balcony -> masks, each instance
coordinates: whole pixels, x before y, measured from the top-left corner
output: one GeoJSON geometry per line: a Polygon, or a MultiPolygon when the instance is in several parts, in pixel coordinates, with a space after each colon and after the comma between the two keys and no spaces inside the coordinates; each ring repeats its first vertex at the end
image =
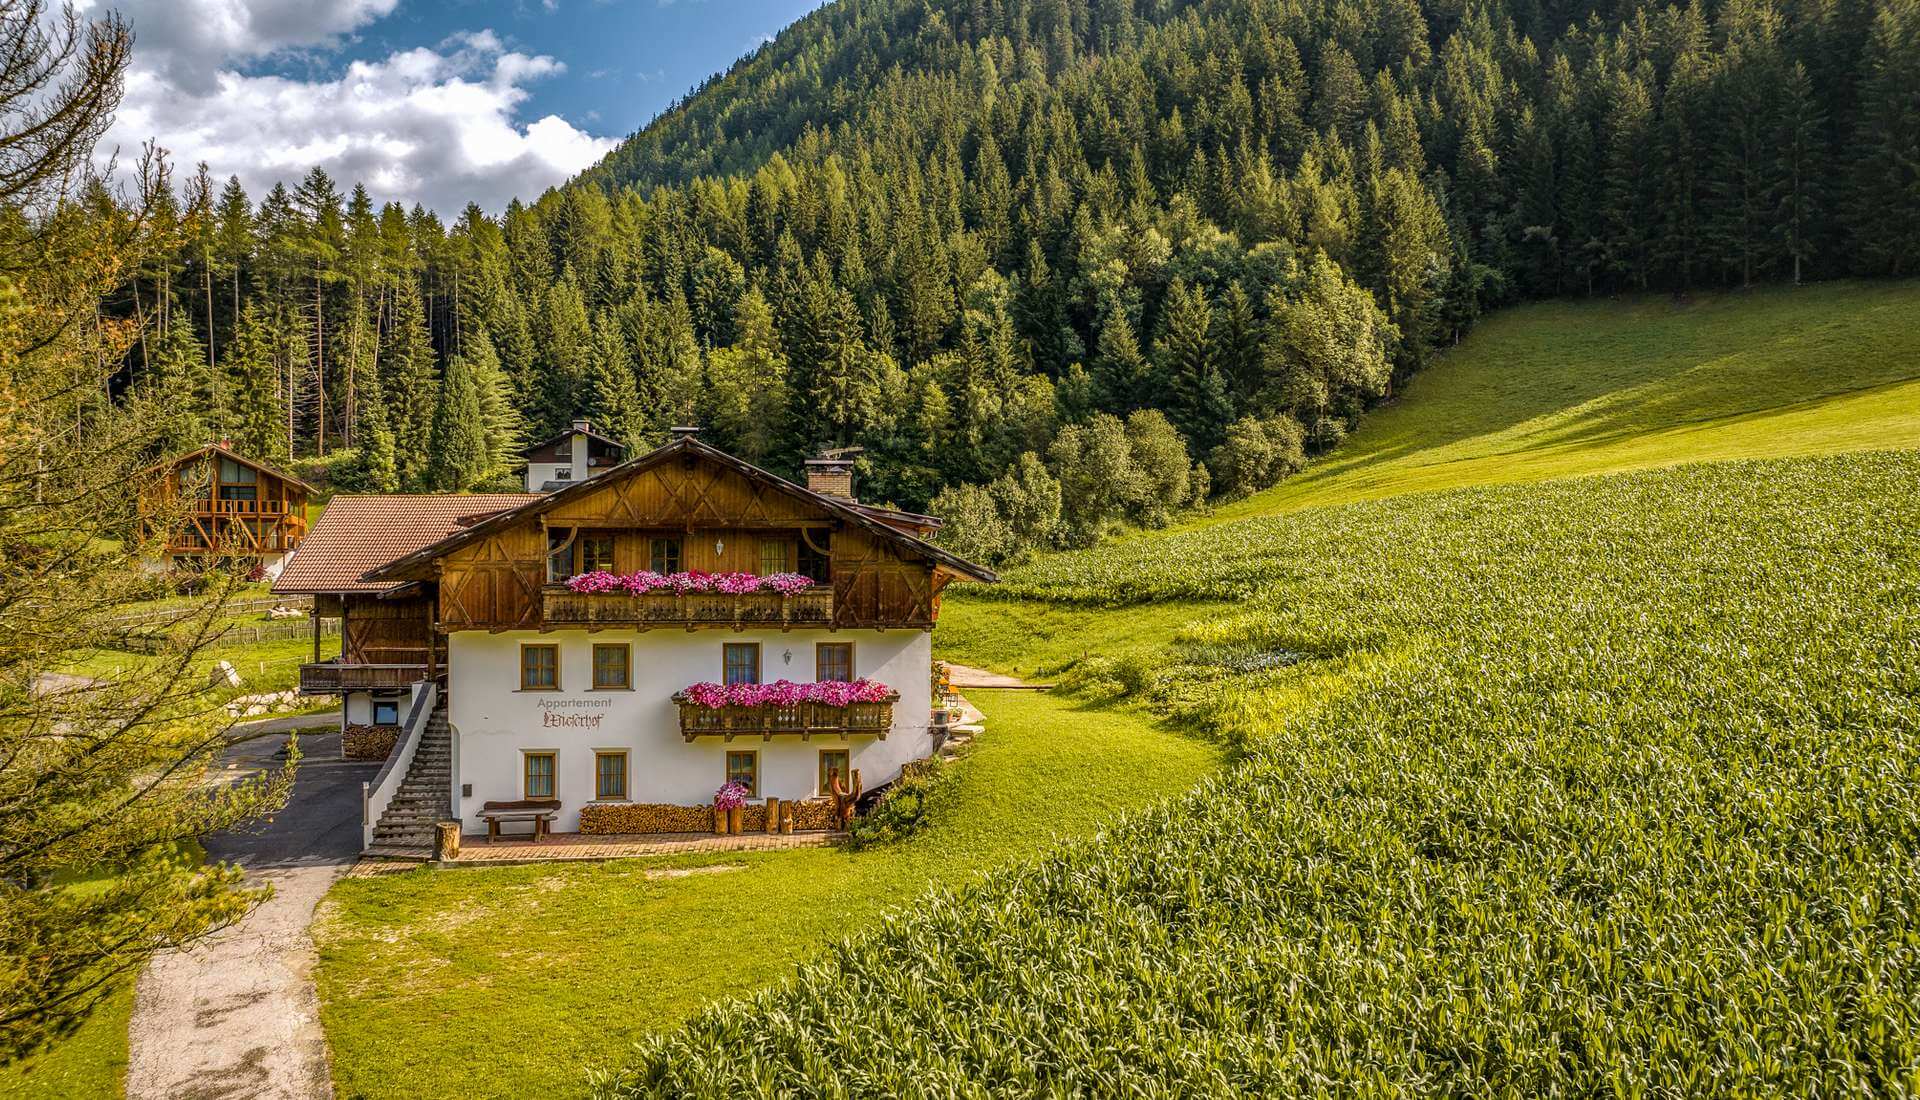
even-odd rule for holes
{"type": "Polygon", "coordinates": [[[558,584],[543,588],[543,622],[548,627],[620,627],[646,629],[657,627],[729,627],[738,631],[753,627],[777,627],[782,630],[831,625],[834,612],[833,588],[819,585],[790,595],[767,591],[739,594],[712,592],[651,592],[637,595],[623,592],[578,593],[558,584]]]}
{"type": "Polygon", "coordinates": [[[742,736],[756,736],[769,741],[775,736],[797,736],[804,742],[814,736],[874,736],[884,741],[891,726],[896,695],[883,702],[855,702],[842,707],[813,701],[788,705],[728,706],[710,707],[676,696],[683,739],[690,743],[701,737],[719,737],[728,742],[742,736]]]}
{"type": "Polygon", "coordinates": [[[428,677],[426,664],[376,664],[348,663],[337,661],[303,664],[300,669],[299,689],[302,694],[335,694],[360,691],[401,691],[428,677]]]}

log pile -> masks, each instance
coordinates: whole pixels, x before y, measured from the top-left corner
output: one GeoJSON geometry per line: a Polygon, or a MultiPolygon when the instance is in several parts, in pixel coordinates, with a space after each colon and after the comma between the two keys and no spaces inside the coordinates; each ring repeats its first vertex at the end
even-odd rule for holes
{"type": "Polygon", "coordinates": [[[385,760],[397,742],[400,731],[398,726],[388,725],[352,724],[344,727],[342,738],[342,756],[349,760],[385,760]]]}
{"type": "MultiPolygon", "coordinates": [[[[583,834],[607,835],[612,834],[711,833],[715,824],[711,805],[693,806],[647,803],[595,804],[581,807],[579,831],[583,834]]],[[[792,810],[795,830],[831,830],[837,827],[833,800],[829,798],[779,802],[783,811],[792,810]]],[[[742,810],[742,834],[768,832],[768,807],[763,803],[748,803],[742,810]]]]}
{"type": "Polygon", "coordinates": [[[580,833],[585,834],[611,834],[711,832],[713,827],[713,811],[711,806],[685,806],[649,803],[622,803],[618,804],[592,804],[582,807],[580,813],[580,833]]]}

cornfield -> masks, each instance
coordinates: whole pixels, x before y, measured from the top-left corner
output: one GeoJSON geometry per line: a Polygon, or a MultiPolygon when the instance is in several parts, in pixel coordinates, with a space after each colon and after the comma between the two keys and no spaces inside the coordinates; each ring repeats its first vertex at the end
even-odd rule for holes
{"type": "Polygon", "coordinates": [[[1123,607],[1147,601],[1240,600],[1240,614],[1196,622],[1168,643],[1148,696],[1251,747],[1239,764],[1189,792],[1014,872],[929,897],[751,999],[718,1005],[643,1045],[629,1065],[598,1083],[606,1096],[821,1096],[1453,1094],[1543,1095],[1888,1094],[1920,1089],[1920,455],[1884,454],[1681,468],[1599,479],[1468,491],[1273,517],[1047,559],[1011,579],[1012,597],[1123,607]],[[1305,677],[1344,679],[1298,714],[1262,705],[1305,677]]]}

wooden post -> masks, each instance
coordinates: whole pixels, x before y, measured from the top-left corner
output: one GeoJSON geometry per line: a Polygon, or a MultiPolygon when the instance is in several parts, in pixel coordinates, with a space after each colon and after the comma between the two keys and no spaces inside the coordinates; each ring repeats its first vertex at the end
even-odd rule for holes
{"type": "Polygon", "coordinates": [[[310,618],[312,625],[312,657],[313,663],[320,663],[320,648],[321,636],[320,619],[317,602],[310,612],[310,618]]]}
{"type": "Polygon", "coordinates": [[[764,826],[764,831],[769,834],[778,833],[782,801],[776,797],[767,797],[766,802],[766,816],[764,826]]]}

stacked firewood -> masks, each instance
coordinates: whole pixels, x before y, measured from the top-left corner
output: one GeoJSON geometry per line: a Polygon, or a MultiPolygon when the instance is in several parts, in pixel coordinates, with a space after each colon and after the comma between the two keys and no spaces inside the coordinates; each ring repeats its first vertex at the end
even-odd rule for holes
{"type": "Polygon", "coordinates": [[[580,832],[584,834],[624,834],[649,833],[712,832],[714,812],[710,806],[683,806],[670,804],[624,803],[620,804],[593,804],[583,807],[580,814],[580,832]]]}

